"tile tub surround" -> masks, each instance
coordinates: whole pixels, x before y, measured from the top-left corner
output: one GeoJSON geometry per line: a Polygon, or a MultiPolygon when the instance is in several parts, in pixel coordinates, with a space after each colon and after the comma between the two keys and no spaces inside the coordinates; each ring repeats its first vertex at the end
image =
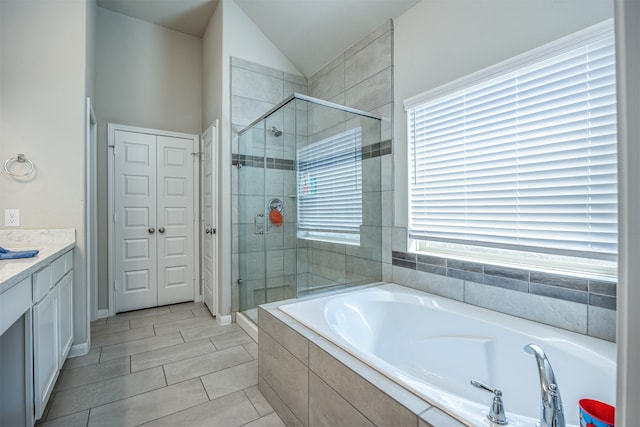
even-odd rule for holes
{"type": "Polygon", "coordinates": [[[259,306],[258,384],[259,389],[286,425],[307,427],[332,425],[393,426],[409,425],[423,427],[435,426],[442,427],[460,427],[464,425],[406,390],[365,364],[307,328],[277,309],[283,302],[259,306]]]}
{"type": "Polygon", "coordinates": [[[598,279],[581,278],[560,274],[499,266],[398,251],[392,251],[393,282],[483,307],[611,341],[615,341],[616,303],[616,283],[598,279]]]}
{"type": "Polygon", "coordinates": [[[209,426],[216,425],[234,427],[285,426],[257,389],[257,344],[235,324],[219,326],[202,303],[185,303],[118,314],[92,323],[92,349],[87,355],[66,360],[44,416],[37,425],[42,427],[59,426],[69,427],[150,425],[155,426],[209,426]]]}
{"type": "Polygon", "coordinates": [[[40,251],[36,257],[11,260],[0,260],[0,295],[46,265],[57,257],[75,246],[75,229],[22,229],[20,230],[0,230],[0,246],[12,250],[36,249],[40,251]]]}

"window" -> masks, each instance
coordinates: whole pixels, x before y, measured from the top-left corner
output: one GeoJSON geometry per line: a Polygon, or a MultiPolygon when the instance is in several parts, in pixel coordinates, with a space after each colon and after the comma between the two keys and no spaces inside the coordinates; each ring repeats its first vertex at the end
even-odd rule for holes
{"type": "Polygon", "coordinates": [[[548,267],[551,260],[578,264],[575,271],[614,274],[617,251],[617,181],[615,59],[613,24],[608,21],[475,74],[405,101],[408,114],[410,178],[409,191],[409,235],[419,250],[462,255],[473,260],[483,256],[493,258],[502,256],[548,267]]]}
{"type": "Polygon", "coordinates": [[[298,237],[316,240],[352,244],[360,244],[360,227],[362,223],[362,156],[361,152],[362,136],[361,128],[354,128],[297,149],[298,177],[297,181],[298,237]]]}

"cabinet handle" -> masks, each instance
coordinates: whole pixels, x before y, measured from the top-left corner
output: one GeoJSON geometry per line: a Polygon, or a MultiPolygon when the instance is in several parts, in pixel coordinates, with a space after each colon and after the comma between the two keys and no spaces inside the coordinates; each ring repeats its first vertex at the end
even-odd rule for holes
{"type": "Polygon", "coordinates": [[[161,227],[158,229],[159,233],[163,233],[165,232],[165,228],[163,227],[161,227]]]}
{"type": "Polygon", "coordinates": [[[152,227],[148,229],[149,234],[153,234],[155,232],[155,228],[152,227]]]}

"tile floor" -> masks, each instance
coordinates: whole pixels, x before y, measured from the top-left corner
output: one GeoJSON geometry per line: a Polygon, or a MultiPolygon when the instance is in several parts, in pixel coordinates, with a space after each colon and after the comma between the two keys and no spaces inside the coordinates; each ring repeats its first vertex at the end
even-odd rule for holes
{"type": "Polygon", "coordinates": [[[120,427],[144,425],[149,426],[193,427],[198,426],[250,427],[285,426],[257,389],[257,345],[238,325],[219,326],[202,303],[186,303],[120,314],[107,319],[100,319],[92,324],[92,349],[87,355],[66,360],[39,426],[91,427],[96,426],[120,427]]]}

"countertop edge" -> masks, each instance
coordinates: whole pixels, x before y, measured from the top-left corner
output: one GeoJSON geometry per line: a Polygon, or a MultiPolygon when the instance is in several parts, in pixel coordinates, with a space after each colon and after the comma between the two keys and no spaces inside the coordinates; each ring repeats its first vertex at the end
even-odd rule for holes
{"type": "Polygon", "coordinates": [[[61,243],[61,246],[56,246],[54,250],[37,262],[14,274],[0,283],[0,296],[29,276],[45,267],[49,265],[57,258],[61,255],[72,249],[76,246],[76,242],[69,242],[67,243],[61,243]]]}

